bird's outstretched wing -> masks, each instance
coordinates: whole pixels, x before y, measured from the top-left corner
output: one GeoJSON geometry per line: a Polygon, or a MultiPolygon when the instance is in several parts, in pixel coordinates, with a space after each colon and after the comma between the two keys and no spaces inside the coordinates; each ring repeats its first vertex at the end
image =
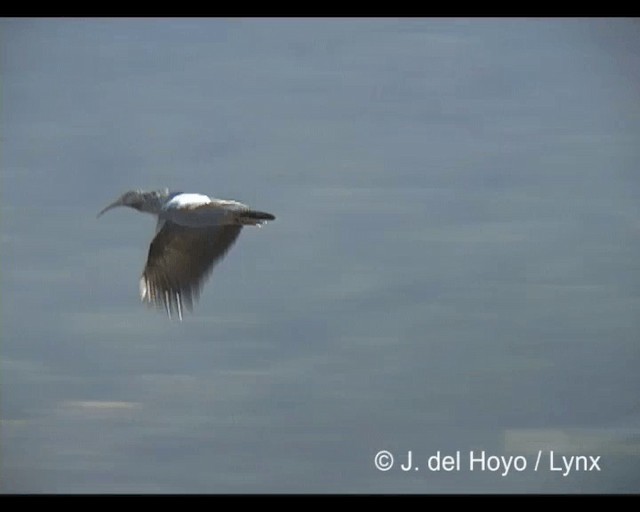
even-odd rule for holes
{"type": "Polygon", "coordinates": [[[199,298],[201,288],[216,263],[221,260],[236,240],[242,228],[242,225],[229,225],[198,227],[185,227],[170,221],[166,221],[151,243],[145,268],[140,281],[141,299],[149,304],[164,308],[169,315],[175,313],[182,319],[184,308],[191,310],[195,301],[199,298]]]}

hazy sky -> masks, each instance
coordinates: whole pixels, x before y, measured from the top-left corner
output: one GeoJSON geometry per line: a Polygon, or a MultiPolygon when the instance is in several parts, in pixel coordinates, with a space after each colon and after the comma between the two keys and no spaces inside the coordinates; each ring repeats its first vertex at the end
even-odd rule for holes
{"type": "Polygon", "coordinates": [[[640,24],[634,20],[384,19],[1,19],[0,23],[1,303],[0,491],[6,492],[349,493],[584,492],[639,492],[640,476],[640,24]],[[156,220],[125,208],[96,219],[96,213],[127,189],[165,187],[243,201],[278,218],[262,229],[245,229],[226,259],[217,267],[193,313],[180,324],[138,302],[138,283],[156,220]],[[469,463],[483,453],[521,464],[507,474],[469,463]],[[438,472],[427,464],[435,454],[460,456],[460,467],[438,472]],[[376,454],[385,449],[396,458],[390,471],[376,469],[376,454]],[[563,477],[561,456],[581,462],[563,477]]]}

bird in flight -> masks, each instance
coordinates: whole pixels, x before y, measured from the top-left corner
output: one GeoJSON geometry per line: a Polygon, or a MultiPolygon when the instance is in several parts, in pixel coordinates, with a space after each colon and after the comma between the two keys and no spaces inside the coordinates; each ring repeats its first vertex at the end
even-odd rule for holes
{"type": "Polygon", "coordinates": [[[115,207],[127,206],[140,211],[156,215],[158,219],[155,236],[150,244],[147,261],[140,282],[140,295],[143,302],[165,309],[170,318],[174,312],[182,321],[184,309],[192,310],[194,302],[198,299],[203,285],[214,267],[225,255],[237,239],[243,226],[259,226],[268,221],[275,220],[275,216],[269,213],[253,210],[245,204],[232,200],[215,199],[202,194],[174,192],[166,189],[148,192],[137,190],[127,192],[101,211],[98,216],[115,207]]]}

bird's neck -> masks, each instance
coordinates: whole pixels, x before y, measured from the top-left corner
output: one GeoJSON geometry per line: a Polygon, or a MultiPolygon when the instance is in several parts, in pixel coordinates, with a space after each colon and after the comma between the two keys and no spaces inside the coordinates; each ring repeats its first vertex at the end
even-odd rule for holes
{"type": "Polygon", "coordinates": [[[153,193],[146,196],[142,204],[139,209],[143,212],[157,215],[161,212],[162,207],[166,200],[166,198],[153,193]]]}

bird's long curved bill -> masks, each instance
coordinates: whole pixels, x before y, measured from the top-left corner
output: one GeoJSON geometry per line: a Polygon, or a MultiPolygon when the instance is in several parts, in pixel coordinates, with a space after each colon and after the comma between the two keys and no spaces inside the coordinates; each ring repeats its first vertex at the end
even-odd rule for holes
{"type": "Polygon", "coordinates": [[[121,199],[116,200],[116,201],[109,205],[101,211],[98,213],[97,218],[98,218],[107,211],[113,208],[120,206],[124,205],[123,204],[121,199]]]}

